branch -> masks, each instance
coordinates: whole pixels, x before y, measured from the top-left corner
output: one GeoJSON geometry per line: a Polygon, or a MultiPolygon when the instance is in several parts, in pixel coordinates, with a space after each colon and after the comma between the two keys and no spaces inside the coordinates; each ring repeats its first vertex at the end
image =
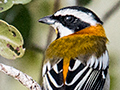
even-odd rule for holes
{"type": "Polygon", "coordinates": [[[40,53],[44,53],[44,49],[43,48],[38,46],[38,45],[33,44],[29,44],[27,47],[27,49],[33,50],[40,53]]]}
{"type": "MultiPolygon", "coordinates": [[[[49,30],[47,40],[46,49],[47,47],[50,43],[51,43],[54,31],[52,27],[50,27],[49,30]]],[[[54,4],[53,11],[54,12],[58,10],[60,6],[60,1],[62,0],[54,0],[54,4]]],[[[39,83],[42,84],[42,81],[41,83],[42,80],[41,81],[42,76],[42,73],[40,71],[40,76],[39,83]]],[[[42,64],[45,58],[45,54],[42,61],[42,64]]],[[[42,68],[41,69],[42,71],[42,68]]]]}
{"type": "Polygon", "coordinates": [[[120,5],[120,1],[119,1],[107,12],[106,13],[103,17],[102,19],[105,23],[109,18],[109,17],[115,13],[115,11],[117,11],[119,9],[120,5]]]}
{"type": "MultiPolygon", "coordinates": [[[[52,27],[50,27],[49,34],[48,35],[46,49],[47,47],[50,43],[52,40],[53,33],[54,31],[52,27]]],[[[60,6],[60,0],[56,0],[54,1],[54,5],[53,12],[54,12],[58,10],[60,6]]]]}
{"type": "Polygon", "coordinates": [[[10,66],[5,65],[1,63],[0,64],[0,71],[12,77],[17,80],[22,84],[28,88],[30,90],[42,90],[39,84],[31,78],[31,77],[24,73],[10,66]]]}

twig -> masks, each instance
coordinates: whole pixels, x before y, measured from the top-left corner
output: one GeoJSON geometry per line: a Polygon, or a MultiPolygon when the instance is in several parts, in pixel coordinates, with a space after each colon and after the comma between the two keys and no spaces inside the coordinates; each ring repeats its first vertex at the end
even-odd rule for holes
{"type": "Polygon", "coordinates": [[[0,71],[12,77],[17,80],[22,84],[28,88],[30,90],[42,90],[39,84],[31,78],[31,77],[24,73],[10,66],[5,65],[1,63],[0,64],[0,71]]]}
{"type": "MultiPolygon", "coordinates": [[[[48,34],[46,47],[47,49],[47,47],[50,43],[52,40],[53,35],[54,31],[52,27],[51,28],[50,26],[49,31],[48,33],[50,34],[48,34]]],[[[54,3],[53,12],[57,11],[59,8],[60,4],[60,0],[55,0],[54,3]]],[[[42,80],[41,81],[42,78],[42,73],[40,71],[40,76],[39,83],[42,84],[42,81],[41,83],[42,80]]],[[[44,55],[42,62],[44,61],[45,57],[44,55]]],[[[42,67],[41,70],[42,72],[42,67]]]]}
{"type": "Polygon", "coordinates": [[[30,44],[28,47],[27,45],[27,49],[33,50],[40,53],[44,53],[44,49],[34,44],[30,44]]]}
{"type": "MultiPolygon", "coordinates": [[[[47,43],[46,47],[49,45],[52,39],[53,33],[54,31],[52,27],[51,26],[49,32],[48,36],[47,43]]],[[[54,5],[53,12],[57,11],[59,8],[60,4],[60,0],[55,0],[54,5]]]]}
{"type": "Polygon", "coordinates": [[[120,0],[107,12],[103,17],[102,19],[105,23],[113,13],[119,9],[120,5],[120,0]]]}

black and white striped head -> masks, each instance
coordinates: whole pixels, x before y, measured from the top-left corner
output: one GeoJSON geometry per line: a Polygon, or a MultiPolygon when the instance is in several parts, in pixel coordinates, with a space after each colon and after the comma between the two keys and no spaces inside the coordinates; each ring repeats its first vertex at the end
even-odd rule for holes
{"type": "Polygon", "coordinates": [[[86,8],[82,7],[74,6],[69,6],[71,7],[66,7],[59,10],[52,15],[41,18],[39,21],[40,22],[48,24],[54,27],[54,29],[58,31],[58,38],[72,34],[85,28],[91,26],[95,26],[97,24],[103,24],[101,20],[99,19],[97,15],[90,10],[86,8]]]}

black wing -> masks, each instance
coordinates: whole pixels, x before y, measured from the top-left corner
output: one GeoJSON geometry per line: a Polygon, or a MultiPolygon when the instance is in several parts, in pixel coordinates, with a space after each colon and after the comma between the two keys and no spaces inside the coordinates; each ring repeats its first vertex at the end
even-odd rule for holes
{"type": "Polygon", "coordinates": [[[60,59],[58,63],[51,67],[51,64],[49,62],[45,65],[44,66],[43,72],[44,70],[43,75],[43,86],[44,90],[102,90],[104,86],[106,78],[108,71],[109,60],[107,51],[100,56],[102,57],[96,58],[95,56],[91,56],[87,62],[87,63],[85,66],[80,60],[76,59],[71,59],[69,67],[68,72],[65,83],[64,85],[63,80],[63,59],[60,59]]]}
{"type": "Polygon", "coordinates": [[[107,73],[108,68],[107,68],[104,70],[102,70],[94,69],[88,66],[84,66],[79,60],[71,60],[69,69],[65,84],[66,85],[65,90],[102,90],[104,85],[107,73]],[[73,64],[74,62],[74,66],[73,64]],[[103,75],[104,73],[104,77],[103,75]],[[76,66],[78,67],[75,67],[76,66]]]}

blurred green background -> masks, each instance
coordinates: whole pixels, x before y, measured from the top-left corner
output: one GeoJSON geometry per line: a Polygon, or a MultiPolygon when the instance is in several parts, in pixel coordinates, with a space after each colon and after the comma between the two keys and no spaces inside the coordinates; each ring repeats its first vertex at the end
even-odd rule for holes
{"type": "MultiPolygon", "coordinates": [[[[120,88],[120,40],[120,0],[32,0],[32,1],[24,5],[20,4],[18,5],[14,5],[8,10],[1,13],[0,14],[0,19],[1,19],[16,27],[21,33],[23,35],[24,41],[25,42],[24,46],[26,49],[25,55],[21,58],[16,60],[11,61],[6,59],[2,57],[0,57],[0,63],[3,63],[14,67],[29,75],[35,80],[38,82],[40,81],[41,65],[42,61],[44,57],[44,52],[47,46],[55,37],[54,29],[53,31],[49,26],[42,24],[41,24],[37,21],[42,17],[52,14],[60,8],[67,6],[74,5],[84,6],[91,9],[92,10],[104,21],[104,27],[109,40],[108,47],[110,58],[110,68],[109,73],[110,71],[111,85],[111,89],[109,90],[119,90],[120,88]]],[[[12,78],[0,72],[0,90],[28,90],[28,89],[12,78]]]]}

